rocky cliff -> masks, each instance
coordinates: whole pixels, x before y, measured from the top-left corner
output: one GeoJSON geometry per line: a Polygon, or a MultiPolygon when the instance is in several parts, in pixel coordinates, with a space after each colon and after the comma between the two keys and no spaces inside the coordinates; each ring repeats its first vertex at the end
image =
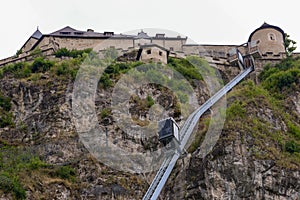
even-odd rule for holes
{"type": "MultiPolygon", "coordinates": [[[[85,54],[81,57],[51,61],[39,57],[32,63],[19,63],[2,68],[0,74],[0,146],[1,150],[0,181],[0,199],[142,199],[154,174],[123,172],[110,167],[95,158],[82,143],[74,125],[72,109],[72,93],[76,74],[85,54]]],[[[208,125],[207,120],[210,116],[209,112],[202,118],[193,143],[187,156],[179,161],[161,195],[162,199],[300,199],[299,148],[299,136],[300,112],[298,79],[291,84],[292,90],[282,88],[280,98],[273,94],[267,86],[256,86],[250,79],[231,91],[227,99],[226,121],[219,140],[211,153],[204,157],[200,156],[200,145],[208,125]]],[[[110,107],[114,85],[124,72],[142,63],[118,63],[107,69],[97,88],[96,109],[100,126],[106,126],[108,130],[109,140],[132,152],[154,149],[159,145],[156,137],[143,141],[119,129],[110,107]]],[[[150,108],[155,104],[161,104],[166,110],[166,115],[172,116],[182,124],[181,112],[178,107],[179,100],[169,89],[150,84],[139,89],[137,96],[132,96],[128,107],[133,120],[140,126],[148,125],[150,108]]],[[[199,104],[203,103],[209,94],[203,81],[185,61],[176,60],[171,63],[175,69],[185,76],[197,92],[197,99],[199,104]]],[[[231,79],[238,71],[235,67],[233,70],[227,69],[221,73],[225,80],[231,79]]]]}

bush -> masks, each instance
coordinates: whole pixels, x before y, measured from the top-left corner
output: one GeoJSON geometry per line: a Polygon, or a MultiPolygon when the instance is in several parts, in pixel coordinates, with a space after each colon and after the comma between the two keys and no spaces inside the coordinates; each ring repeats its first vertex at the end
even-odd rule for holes
{"type": "Polygon", "coordinates": [[[57,169],[55,174],[57,174],[55,175],[61,178],[64,179],[74,180],[75,174],[76,176],[75,169],[72,168],[68,166],[63,166],[61,167],[60,167],[57,169]]]}
{"type": "Polygon", "coordinates": [[[99,83],[100,81],[100,86],[105,89],[106,89],[112,86],[113,83],[110,78],[108,74],[104,73],[101,77],[99,83]]]}
{"type": "Polygon", "coordinates": [[[32,73],[41,72],[45,72],[49,70],[54,64],[52,61],[47,60],[43,59],[45,58],[39,57],[35,59],[30,68],[32,73]]]}
{"type": "Polygon", "coordinates": [[[290,153],[300,153],[300,148],[299,144],[295,143],[297,142],[291,141],[287,141],[285,145],[285,150],[290,153]]]}
{"type": "Polygon", "coordinates": [[[300,77],[300,70],[298,69],[291,69],[287,71],[282,71],[275,73],[271,75],[263,82],[263,86],[267,89],[273,92],[280,92],[285,88],[290,88],[293,83],[297,84],[298,80],[300,77]]]}
{"type": "Polygon", "coordinates": [[[298,139],[300,139],[300,128],[292,123],[293,122],[288,122],[287,125],[290,133],[298,139]]]}
{"type": "Polygon", "coordinates": [[[49,166],[44,162],[42,161],[37,157],[32,157],[29,162],[28,167],[29,169],[34,170],[41,168],[49,166]]]}
{"type": "Polygon", "coordinates": [[[270,65],[266,65],[259,77],[262,82],[263,87],[268,90],[272,92],[279,93],[286,89],[292,90],[293,86],[299,84],[300,74],[300,58],[292,58],[288,58],[283,60],[279,63],[274,66],[270,65]]]}
{"type": "Polygon", "coordinates": [[[1,189],[6,193],[12,192],[14,195],[16,199],[18,199],[22,200],[26,198],[26,192],[25,190],[19,182],[18,179],[18,177],[12,176],[10,174],[6,173],[1,173],[0,176],[0,189],[1,189]]]}
{"type": "Polygon", "coordinates": [[[5,113],[1,113],[0,118],[0,128],[3,128],[9,126],[13,126],[14,124],[12,114],[7,112],[3,112],[5,113]]]}
{"type": "Polygon", "coordinates": [[[3,96],[0,92],[0,107],[4,109],[2,110],[9,111],[10,111],[11,107],[11,105],[10,100],[11,102],[10,98],[3,96]]]}
{"type": "Polygon", "coordinates": [[[152,97],[148,95],[146,99],[147,100],[147,104],[148,108],[149,108],[155,104],[155,102],[152,97]]]}
{"type": "Polygon", "coordinates": [[[105,108],[101,111],[100,115],[101,119],[103,119],[111,115],[111,109],[109,108],[105,108]]]}
{"type": "Polygon", "coordinates": [[[236,101],[234,102],[227,108],[227,112],[226,115],[230,118],[234,118],[239,117],[243,118],[245,115],[246,111],[245,109],[245,105],[240,101],[236,101]]]}
{"type": "MultiPolygon", "coordinates": [[[[190,81],[194,79],[199,80],[203,80],[203,79],[197,68],[190,62],[186,59],[181,59],[171,58],[168,60],[169,64],[168,65],[173,68],[186,78],[186,79],[190,81]]],[[[201,65],[203,64],[202,62],[201,65]]],[[[200,61],[200,58],[199,59],[200,61]]]]}
{"type": "Polygon", "coordinates": [[[59,58],[64,57],[70,57],[74,58],[81,57],[85,54],[88,54],[92,52],[92,49],[88,48],[90,49],[79,50],[73,49],[74,50],[69,50],[66,48],[62,48],[57,51],[56,51],[54,55],[59,58]]]}

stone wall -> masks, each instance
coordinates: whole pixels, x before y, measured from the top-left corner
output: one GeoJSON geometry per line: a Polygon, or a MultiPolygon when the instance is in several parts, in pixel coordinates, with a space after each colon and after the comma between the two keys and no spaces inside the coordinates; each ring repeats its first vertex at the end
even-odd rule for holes
{"type": "Polygon", "coordinates": [[[234,48],[237,48],[237,45],[199,45],[190,44],[186,45],[182,45],[183,51],[186,55],[197,55],[202,57],[207,56],[225,58],[229,57],[228,56],[229,51],[234,48]]]}
{"type": "Polygon", "coordinates": [[[32,37],[24,44],[24,45],[21,49],[22,52],[26,52],[30,51],[34,44],[35,45],[38,41],[38,40],[32,37]]]}

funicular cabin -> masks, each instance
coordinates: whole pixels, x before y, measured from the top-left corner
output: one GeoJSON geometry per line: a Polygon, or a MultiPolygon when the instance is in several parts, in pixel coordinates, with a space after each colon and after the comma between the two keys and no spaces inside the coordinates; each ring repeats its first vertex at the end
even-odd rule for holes
{"type": "Polygon", "coordinates": [[[168,149],[175,148],[175,144],[176,146],[178,145],[180,140],[179,137],[179,128],[175,120],[171,117],[166,119],[165,119],[158,122],[158,127],[159,141],[168,149]]]}

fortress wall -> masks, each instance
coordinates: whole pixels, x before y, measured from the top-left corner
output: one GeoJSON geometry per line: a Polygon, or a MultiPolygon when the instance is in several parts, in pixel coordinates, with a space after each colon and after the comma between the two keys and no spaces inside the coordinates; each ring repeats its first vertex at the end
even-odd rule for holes
{"type": "Polygon", "coordinates": [[[96,52],[100,50],[106,49],[112,47],[114,47],[116,49],[120,49],[127,50],[128,48],[132,48],[134,46],[133,39],[129,38],[128,39],[124,38],[108,38],[110,39],[101,40],[98,41],[97,45],[94,46],[94,51],[96,51],[96,52]]]}
{"type": "MultiPolygon", "coordinates": [[[[165,45],[163,47],[169,50],[172,49],[174,50],[172,51],[183,51],[182,45],[183,46],[185,44],[185,40],[170,40],[166,39],[168,40],[164,40],[165,45]]],[[[153,41],[157,41],[155,40],[157,39],[153,40],[153,41]]]]}
{"type": "Polygon", "coordinates": [[[93,48],[103,40],[99,39],[91,38],[85,39],[81,38],[77,38],[59,37],[50,37],[50,40],[44,42],[51,44],[51,43],[57,48],[66,48],[70,50],[74,49],[81,50],[89,48],[93,48]]]}
{"type": "Polygon", "coordinates": [[[152,42],[153,43],[165,48],[165,40],[157,39],[153,39],[152,42]]]}
{"type": "Polygon", "coordinates": [[[228,57],[228,53],[230,49],[238,47],[235,45],[183,45],[183,52],[187,55],[198,55],[202,57],[205,56],[217,57],[226,58],[228,57]]]}
{"type": "Polygon", "coordinates": [[[46,37],[48,36],[45,37],[39,42],[35,48],[44,49],[48,48],[50,43],[50,37],[46,37]]]}
{"type": "Polygon", "coordinates": [[[24,52],[30,51],[34,44],[35,44],[39,41],[38,40],[32,37],[23,45],[23,48],[22,46],[21,50],[24,54],[24,52]]]}
{"type": "Polygon", "coordinates": [[[70,50],[74,49],[81,50],[89,48],[96,48],[93,50],[97,51],[105,49],[111,47],[113,47],[117,49],[121,48],[122,49],[127,49],[131,47],[133,47],[133,40],[129,38],[130,39],[118,38],[110,38],[106,39],[98,38],[80,38],[60,37],[56,37],[48,36],[43,38],[43,39],[38,45],[39,48],[42,49],[48,48],[51,44],[52,45],[57,49],[64,48],[66,48],[70,50]]]}
{"type": "Polygon", "coordinates": [[[179,40],[174,39],[160,38],[152,38],[152,40],[148,39],[138,39],[134,40],[134,47],[137,47],[137,49],[140,45],[151,44],[149,43],[156,44],[169,50],[178,51],[182,51],[182,45],[184,45],[186,41],[181,39],[179,40]]]}
{"type": "Polygon", "coordinates": [[[151,40],[150,39],[138,38],[140,39],[135,39],[133,40],[134,44],[135,49],[136,48],[139,48],[139,46],[149,44],[151,43],[151,40]]]}

